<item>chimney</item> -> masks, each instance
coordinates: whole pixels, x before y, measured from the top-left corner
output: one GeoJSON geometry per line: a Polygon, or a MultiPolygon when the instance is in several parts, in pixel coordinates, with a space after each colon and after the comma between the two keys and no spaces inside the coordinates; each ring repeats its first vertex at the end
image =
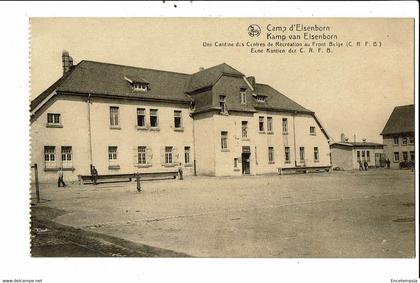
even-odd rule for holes
{"type": "Polygon", "coordinates": [[[63,73],[64,74],[69,71],[70,71],[73,66],[73,58],[71,57],[70,56],[68,52],[64,50],[62,53],[62,57],[63,73]]]}
{"type": "Polygon", "coordinates": [[[199,67],[199,71],[202,71],[206,69],[203,67],[199,67]]]}
{"type": "Polygon", "coordinates": [[[341,139],[340,137],[341,142],[345,142],[346,140],[345,134],[343,133],[341,133],[341,139]]]}
{"type": "Polygon", "coordinates": [[[255,83],[256,85],[255,77],[254,76],[250,76],[248,77],[247,78],[247,79],[253,88],[255,89],[255,83]]]}

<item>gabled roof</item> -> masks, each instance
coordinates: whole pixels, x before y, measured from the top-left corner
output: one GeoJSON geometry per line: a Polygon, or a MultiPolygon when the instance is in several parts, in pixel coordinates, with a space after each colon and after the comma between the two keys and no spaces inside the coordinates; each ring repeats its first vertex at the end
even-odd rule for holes
{"type": "Polygon", "coordinates": [[[257,83],[255,86],[255,91],[257,95],[267,96],[267,102],[263,103],[257,102],[254,103],[254,107],[258,109],[269,110],[287,111],[294,112],[298,112],[313,113],[313,112],[305,108],[284,95],[270,86],[265,84],[261,84],[257,83]]]}
{"type": "MultiPolygon", "coordinates": [[[[240,80],[244,86],[249,85],[242,73],[225,63],[197,72],[191,75],[187,74],[106,63],[83,60],[66,73],[45,91],[31,102],[31,111],[35,112],[47,101],[57,94],[88,95],[115,98],[150,100],[187,103],[196,102],[196,111],[212,110],[217,109],[218,103],[214,104],[212,97],[212,88],[222,76],[233,76],[240,80]],[[145,92],[136,91],[132,86],[132,82],[141,82],[148,83],[149,89],[145,92]]],[[[240,104],[239,96],[228,95],[226,100],[229,111],[254,112],[258,109],[269,111],[276,111],[315,114],[266,84],[256,84],[253,93],[267,97],[267,103],[259,103],[252,99],[244,105],[240,104]]]]}
{"type": "Polygon", "coordinates": [[[398,134],[414,132],[415,127],[414,123],[415,123],[414,105],[407,105],[403,106],[399,106],[395,107],[386,124],[381,134],[382,135],[398,134]]]}
{"type": "Polygon", "coordinates": [[[221,76],[223,74],[238,76],[244,76],[243,74],[232,67],[225,63],[217,65],[192,74],[191,77],[188,88],[187,87],[187,92],[192,92],[196,90],[204,88],[213,86],[221,76]]]}
{"type": "Polygon", "coordinates": [[[109,95],[116,97],[141,97],[163,99],[185,101],[192,101],[189,97],[185,95],[185,88],[190,76],[185,74],[135,67],[89,61],[81,61],[75,68],[70,76],[57,87],[57,92],[70,92],[109,95]],[[130,84],[124,77],[131,78],[141,79],[150,83],[151,89],[145,93],[140,93],[132,88],[130,84]]]}

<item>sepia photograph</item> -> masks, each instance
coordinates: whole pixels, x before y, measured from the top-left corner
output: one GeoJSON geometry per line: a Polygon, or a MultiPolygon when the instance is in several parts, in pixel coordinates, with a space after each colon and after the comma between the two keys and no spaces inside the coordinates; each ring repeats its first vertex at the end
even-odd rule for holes
{"type": "Polygon", "coordinates": [[[418,3],[409,1],[260,1],[121,1],[40,2],[0,3],[0,53],[3,106],[1,111],[3,126],[1,174],[2,188],[0,254],[0,283],[143,282],[242,282],[342,282],[415,283],[419,281],[418,66],[418,3]]]}
{"type": "Polygon", "coordinates": [[[215,19],[197,18],[128,18],[124,19],[88,18],[31,18],[31,91],[30,114],[31,214],[31,257],[133,257],[320,258],[414,258],[415,254],[414,53],[414,19],[238,18],[215,19]]]}

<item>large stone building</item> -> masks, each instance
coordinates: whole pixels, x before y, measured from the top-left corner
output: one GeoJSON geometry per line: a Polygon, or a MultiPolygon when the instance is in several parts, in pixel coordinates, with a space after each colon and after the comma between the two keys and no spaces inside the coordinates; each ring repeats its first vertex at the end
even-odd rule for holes
{"type": "Polygon", "coordinates": [[[407,105],[405,106],[399,106],[395,107],[388,120],[381,134],[383,137],[383,142],[385,146],[384,150],[385,156],[390,162],[390,168],[399,168],[401,162],[406,162],[410,161],[414,162],[415,158],[414,148],[415,149],[414,139],[415,133],[415,124],[414,105],[407,105]]]}
{"type": "Polygon", "coordinates": [[[76,180],[78,175],[90,175],[90,164],[95,165],[100,174],[173,171],[178,162],[184,163],[186,174],[210,175],[214,176],[275,173],[279,167],[314,166],[330,166],[329,137],[314,113],[288,98],[268,85],[257,83],[254,77],[248,77],[225,63],[191,74],[187,74],[88,61],[82,61],[74,66],[68,52],[63,52],[63,76],[31,102],[31,163],[38,163],[40,182],[55,181],[57,168],[63,167],[67,180],[76,180]]]}

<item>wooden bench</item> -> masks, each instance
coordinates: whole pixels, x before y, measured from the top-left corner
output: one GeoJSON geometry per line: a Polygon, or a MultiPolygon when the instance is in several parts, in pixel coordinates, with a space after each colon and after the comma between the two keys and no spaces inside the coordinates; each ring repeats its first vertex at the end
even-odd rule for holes
{"type": "MultiPolygon", "coordinates": [[[[103,183],[129,182],[136,180],[136,173],[128,173],[124,174],[116,174],[98,175],[96,184],[103,183]]],[[[178,171],[172,171],[168,172],[157,172],[143,173],[139,173],[141,182],[145,181],[160,180],[176,179],[178,175],[178,171]]],[[[92,177],[91,175],[78,175],[79,180],[80,184],[93,184],[92,177]]]]}
{"type": "Polygon", "coordinates": [[[330,172],[331,170],[331,166],[299,166],[295,167],[279,167],[278,170],[278,174],[281,175],[285,174],[286,173],[303,173],[307,174],[307,173],[326,172],[330,172]]]}

